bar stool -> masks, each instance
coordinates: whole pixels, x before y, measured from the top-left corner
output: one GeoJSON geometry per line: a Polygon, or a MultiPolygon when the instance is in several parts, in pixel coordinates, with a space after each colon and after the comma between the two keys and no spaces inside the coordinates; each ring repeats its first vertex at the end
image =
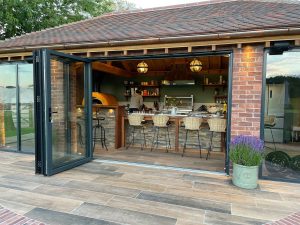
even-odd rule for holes
{"type": "Polygon", "coordinates": [[[193,117],[186,117],[182,119],[184,120],[183,121],[185,126],[186,133],[184,145],[182,154],[182,158],[185,152],[188,137],[188,133],[193,131],[197,131],[198,143],[198,145],[200,153],[200,158],[202,158],[201,151],[200,133],[200,127],[203,120],[201,119],[203,118],[193,117]]]}
{"type": "Polygon", "coordinates": [[[165,115],[154,115],[152,118],[154,125],[154,129],[155,129],[154,133],[153,140],[151,148],[151,152],[153,150],[155,143],[155,137],[156,139],[156,148],[158,148],[159,134],[159,130],[161,129],[165,129],[165,137],[166,147],[166,151],[167,153],[169,149],[171,149],[170,139],[168,125],[169,117],[165,115]]]}
{"type": "Polygon", "coordinates": [[[213,139],[213,134],[216,132],[221,133],[221,134],[226,132],[226,119],[216,118],[212,118],[207,120],[207,122],[208,122],[211,134],[210,142],[210,146],[207,152],[206,160],[207,160],[209,155],[210,155],[210,151],[212,151],[213,145],[212,143],[213,139]]]}
{"type": "Polygon", "coordinates": [[[141,143],[141,149],[142,151],[145,146],[146,148],[146,143],[145,132],[143,122],[144,116],[140,114],[136,114],[132,113],[134,114],[129,114],[128,117],[129,125],[133,128],[131,132],[132,136],[132,140],[131,141],[126,147],[127,150],[131,145],[135,145],[134,144],[135,137],[134,139],[135,131],[137,129],[141,129],[142,132],[139,134],[143,135],[143,143],[141,143]]]}
{"type": "Polygon", "coordinates": [[[105,148],[108,152],[108,149],[106,145],[105,129],[104,128],[100,123],[100,121],[106,120],[105,119],[104,117],[100,117],[96,116],[98,117],[92,117],[94,118],[92,119],[97,121],[97,124],[93,126],[93,151],[94,151],[96,143],[96,142],[100,141],[101,143],[102,148],[105,148]],[[100,137],[97,137],[97,133],[99,133],[100,131],[100,137]]]}
{"type": "MultiPolygon", "coordinates": [[[[266,129],[270,129],[273,143],[274,147],[275,152],[276,151],[276,147],[273,134],[272,128],[275,127],[276,123],[276,116],[272,115],[268,115],[264,116],[264,128],[266,129]]],[[[268,148],[270,148],[269,146],[268,148]]]]}

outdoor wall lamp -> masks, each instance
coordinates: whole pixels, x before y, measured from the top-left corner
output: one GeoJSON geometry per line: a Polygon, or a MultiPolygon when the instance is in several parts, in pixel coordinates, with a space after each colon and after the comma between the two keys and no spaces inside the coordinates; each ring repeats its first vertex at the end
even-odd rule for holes
{"type": "Polygon", "coordinates": [[[137,69],[138,73],[147,73],[148,69],[148,64],[143,61],[141,62],[137,65],[137,69]]]}
{"type": "Polygon", "coordinates": [[[195,58],[192,62],[191,60],[190,66],[190,70],[193,72],[200,72],[202,69],[202,62],[196,59],[195,58]]]}

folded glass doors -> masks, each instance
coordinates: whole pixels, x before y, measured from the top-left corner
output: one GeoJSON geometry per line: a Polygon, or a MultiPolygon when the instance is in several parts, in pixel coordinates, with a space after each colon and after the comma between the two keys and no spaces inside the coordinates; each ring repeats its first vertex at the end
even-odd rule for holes
{"type": "Polygon", "coordinates": [[[69,55],[46,49],[42,49],[34,52],[34,68],[35,90],[36,137],[36,173],[47,175],[51,175],[74,167],[90,161],[92,157],[91,144],[91,65],[89,60],[75,56],[69,55]]]}

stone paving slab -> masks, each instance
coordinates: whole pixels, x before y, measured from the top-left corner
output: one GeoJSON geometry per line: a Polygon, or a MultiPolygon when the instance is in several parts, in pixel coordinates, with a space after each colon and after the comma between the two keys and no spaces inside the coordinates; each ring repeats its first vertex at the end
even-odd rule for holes
{"type": "Polygon", "coordinates": [[[52,225],[121,225],[121,224],[104,220],[81,216],[76,215],[67,213],[59,212],[56,211],[39,208],[35,208],[26,214],[26,215],[36,219],[42,220],[52,225]]]}

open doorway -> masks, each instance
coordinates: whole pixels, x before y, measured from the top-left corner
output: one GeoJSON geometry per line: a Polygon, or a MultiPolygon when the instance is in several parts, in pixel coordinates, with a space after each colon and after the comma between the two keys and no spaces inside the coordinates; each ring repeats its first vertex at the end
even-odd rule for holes
{"type": "Polygon", "coordinates": [[[219,54],[217,55],[185,56],[153,58],[141,58],[118,59],[93,62],[93,135],[94,157],[104,159],[142,163],[223,172],[227,156],[226,152],[228,119],[228,103],[230,76],[230,54],[219,54]],[[153,120],[156,115],[163,115],[167,123],[159,127],[153,120]],[[132,105],[132,96],[136,95],[136,91],[143,99],[138,107],[132,105]],[[141,119],[140,124],[132,124],[129,118],[132,114],[141,119]],[[143,68],[138,73],[137,67],[143,68]],[[193,127],[188,127],[189,122],[193,127]],[[191,118],[188,122],[185,118],[191,118]]]}

